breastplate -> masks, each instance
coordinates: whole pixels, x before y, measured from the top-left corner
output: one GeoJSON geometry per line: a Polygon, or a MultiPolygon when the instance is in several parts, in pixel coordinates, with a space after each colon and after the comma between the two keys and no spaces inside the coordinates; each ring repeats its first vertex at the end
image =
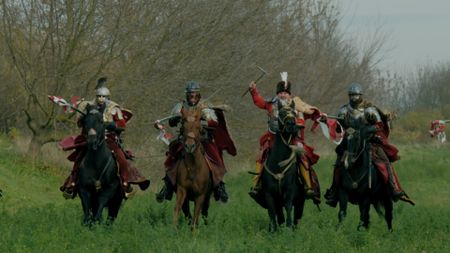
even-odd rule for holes
{"type": "Polygon", "coordinates": [[[272,110],[268,117],[268,123],[269,131],[272,133],[277,133],[279,130],[278,117],[279,111],[278,113],[278,108],[275,103],[273,103],[272,110]]]}
{"type": "Polygon", "coordinates": [[[346,116],[348,128],[349,127],[356,129],[359,129],[366,125],[367,123],[364,116],[364,108],[353,108],[349,105],[348,104],[347,118],[346,116]]]}

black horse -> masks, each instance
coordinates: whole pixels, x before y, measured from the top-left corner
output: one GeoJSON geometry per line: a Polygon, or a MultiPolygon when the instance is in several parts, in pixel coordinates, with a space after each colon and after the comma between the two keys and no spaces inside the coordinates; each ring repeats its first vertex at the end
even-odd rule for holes
{"type": "Polygon", "coordinates": [[[369,225],[370,215],[369,216],[370,205],[373,205],[378,214],[382,215],[384,210],[384,216],[389,230],[392,231],[392,225],[393,201],[389,191],[388,185],[383,181],[380,173],[372,161],[371,156],[372,147],[369,141],[374,131],[373,126],[368,126],[357,130],[350,128],[346,130],[345,149],[342,161],[341,179],[339,185],[339,212],[338,216],[340,225],[346,216],[347,206],[348,202],[359,206],[360,214],[360,222],[358,226],[358,230],[367,229],[369,225]]]}
{"type": "Polygon", "coordinates": [[[289,145],[291,139],[297,135],[299,129],[296,125],[294,103],[289,106],[282,106],[278,105],[279,116],[278,121],[280,131],[275,136],[275,141],[269,153],[261,175],[262,189],[262,193],[264,194],[265,206],[267,208],[270,220],[269,229],[270,233],[276,231],[278,226],[286,222],[287,227],[295,228],[303,214],[305,195],[299,177],[297,156],[298,148],[289,145]],[[286,221],[283,211],[283,206],[286,212],[287,219],[286,221]],[[294,214],[292,219],[292,211],[294,208],[294,214]]]}
{"type": "Polygon", "coordinates": [[[83,134],[87,134],[87,143],[88,147],[87,152],[80,166],[78,190],[82,205],[84,214],[84,225],[90,225],[94,222],[100,221],[103,209],[106,207],[108,208],[108,222],[112,222],[116,218],[123,199],[120,184],[120,180],[118,176],[118,168],[114,157],[106,142],[105,132],[105,128],[103,120],[103,114],[93,107],[87,106],[87,113],[83,117],[81,121],[83,129],[83,134]]]}

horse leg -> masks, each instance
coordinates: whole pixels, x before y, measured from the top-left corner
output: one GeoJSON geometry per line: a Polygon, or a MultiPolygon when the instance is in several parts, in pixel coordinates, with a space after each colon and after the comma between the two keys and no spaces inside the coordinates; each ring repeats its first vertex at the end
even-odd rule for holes
{"type": "Polygon", "coordinates": [[[370,220],[370,213],[369,215],[370,207],[370,198],[367,198],[366,196],[366,198],[358,203],[360,212],[360,222],[357,228],[358,231],[360,231],[368,229],[370,220]]]}
{"type": "Polygon", "coordinates": [[[277,224],[280,225],[284,224],[285,222],[285,218],[283,210],[283,207],[281,203],[276,203],[275,207],[276,209],[277,224]]]}
{"type": "Polygon", "coordinates": [[[266,192],[265,194],[265,198],[266,200],[268,213],[270,221],[269,226],[269,232],[274,232],[277,230],[276,213],[275,201],[274,200],[270,194],[266,192]]]}
{"type": "Polygon", "coordinates": [[[287,218],[286,225],[288,228],[293,228],[292,213],[293,204],[292,201],[287,201],[287,203],[285,205],[286,214],[287,218]]]}
{"type": "Polygon", "coordinates": [[[202,207],[202,212],[201,210],[202,217],[204,221],[204,224],[207,225],[208,225],[208,211],[210,203],[210,195],[206,196],[205,195],[205,200],[202,207]]]}
{"type": "Polygon", "coordinates": [[[113,222],[116,218],[118,214],[122,201],[122,195],[119,189],[112,199],[110,199],[108,206],[108,214],[107,223],[108,225],[112,225],[113,222]]]}
{"type": "Polygon", "coordinates": [[[305,198],[301,197],[294,205],[294,227],[297,227],[299,221],[302,217],[304,208],[305,198]]]}
{"type": "Polygon", "coordinates": [[[184,215],[186,220],[188,220],[189,225],[193,224],[192,223],[192,216],[190,211],[189,200],[186,198],[183,203],[182,207],[182,211],[184,215]]]}
{"type": "Polygon", "coordinates": [[[392,199],[388,196],[390,195],[386,195],[385,199],[384,199],[385,217],[386,222],[388,227],[388,229],[391,233],[393,230],[392,226],[393,214],[393,204],[392,199]]]}
{"type": "Polygon", "coordinates": [[[348,194],[342,188],[339,192],[339,210],[338,214],[339,226],[343,224],[342,223],[346,216],[347,212],[348,198],[348,194]]]}
{"type": "Polygon", "coordinates": [[[185,188],[184,188],[179,185],[177,187],[176,199],[176,203],[174,208],[173,217],[173,221],[172,223],[174,228],[176,228],[178,223],[179,214],[182,208],[182,206],[186,198],[187,193],[186,192],[185,188]]]}
{"type": "Polygon", "coordinates": [[[98,204],[96,209],[93,210],[95,210],[94,215],[94,221],[99,222],[101,221],[103,210],[107,204],[108,202],[108,198],[105,196],[100,196],[98,199],[98,204]]]}
{"type": "Polygon", "coordinates": [[[92,204],[91,203],[91,195],[89,192],[85,191],[80,191],[79,193],[83,211],[84,215],[84,217],[83,224],[86,226],[91,226],[93,221],[91,209],[92,204]]]}
{"type": "Polygon", "coordinates": [[[200,214],[202,210],[203,204],[205,200],[205,194],[200,194],[202,195],[197,196],[194,201],[195,205],[194,210],[193,221],[192,219],[191,230],[194,231],[198,225],[198,222],[200,214]]]}

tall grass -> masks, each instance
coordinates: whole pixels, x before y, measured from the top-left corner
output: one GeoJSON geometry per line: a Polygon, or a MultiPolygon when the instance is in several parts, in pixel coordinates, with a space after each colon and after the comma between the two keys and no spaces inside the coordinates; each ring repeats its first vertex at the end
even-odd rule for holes
{"type": "MultiPolygon", "coordinates": [[[[154,201],[154,192],[140,192],[135,198],[124,203],[116,221],[112,226],[98,225],[90,229],[82,226],[82,213],[79,199],[71,200],[64,200],[57,189],[64,178],[57,169],[38,163],[31,164],[26,158],[15,152],[9,143],[0,139],[0,188],[4,191],[4,195],[0,200],[0,252],[431,252],[449,252],[450,245],[447,241],[450,230],[450,188],[449,147],[401,147],[402,159],[395,164],[403,187],[418,204],[413,207],[404,203],[396,203],[394,207],[393,233],[389,233],[383,218],[377,216],[372,210],[371,225],[369,231],[361,232],[356,230],[359,214],[357,206],[350,206],[348,216],[341,228],[337,229],[337,210],[322,204],[320,212],[309,200],[306,206],[304,216],[298,229],[294,231],[284,228],[273,234],[268,233],[268,216],[266,211],[261,208],[248,197],[247,192],[250,186],[250,175],[244,172],[229,174],[226,179],[231,201],[226,204],[212,202],[210,209],[209,226],[201,225],[197,233],[192,233],[182,217],[178,229],[172,228],[171,224],[174,201],[159,204],[154,201]]],[[[327,187],[331,179],[331,169],[334,157],[328,156],[321,158],[316,168],[323,190],[327,187]]],[[[253,170],[252,165],[245,164],[249,170],[253,170]]]]}

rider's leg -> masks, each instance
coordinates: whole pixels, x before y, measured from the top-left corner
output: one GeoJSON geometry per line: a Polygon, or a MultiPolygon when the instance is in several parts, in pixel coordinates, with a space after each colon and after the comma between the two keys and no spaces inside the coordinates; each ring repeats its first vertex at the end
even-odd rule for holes
{"type": "Polygon", "coordinates": [[[63,195],[66,199],[73,198],[76,196],[75,188],[78,177],[79,169],[82,160],[85,154],[84,150],[79,149],[75,151],[75,158],[72,170],[70,174],[66,179],[64,183],[60,188],[61,189],[59,190],[63,192],[63,195]]]}
{"type": "Polygon", "coordinates": [[[262,170],[262,164],[258,161],[257,160],[255,167],[255,175],[252,179],[252,185],[251,189],[249,193],[251,195],[257,195],[259,190],[261,189],[261,183],[260,179],[262,170]]]}
{"type": "Polygon", "coordinates": [[[307,199],[308,198],[312,198],[314,195],[314,190],[312,189],[311,176],[309,169],[307,169],[303,163],[300,163],[299,166],[299,170],[301,174],[304,184],[305,191],[307,199]]]}
{"type": "Polygon", "coordinates": [[[332,183],[330,188],[328,189],[327,190],[324,196],[326,200],[326,204],[327,204],[335,208],[338,202],[338,185],[340,173],[340,168],[338,164],[335,164],[334,166],[332,183]]]}
{"type": "Polygon", "coordinates": [[[228,195],[226,191],[225,185],[223,181],[220,181],[216,187],[215,189],[214,196],[216,200],[219,200],[225,203],[228,201],[228,195]]]}
{"type": "Polygon", "coordinates": [[[164,184],[160,191],[156,194],[156,201],[160,203],[164,201],[164,199],[169,200],[171,200],[173,196],[174,191],[174,187],[170,180],[168,176],[166,175],[163,179],[164,184]]]}
{"type": "Polygon", "coordinates": [[[133,189],[129,183],[128,174],[129,171],[128,166],[128,162],[124,153],[124,152],[117,143],[113,140],[108,138],[107,141],[108,146],[113,152],[116,158],[118,164],[121,183],[122,189],[124,193],[127,198],[132,196],[133,194],[133,189]]]}
{"type": "Polygon", "coordinates": [[[398,176],[393,166],[392,165],[388,166],[387,165],[388,170],[389,180],[390,187],[392,191],[393,200],[396,201],[401,200],[409,203],[413,205],[415,205],[414,201],[409,198],[409,197],[402,188],[399,182],[398,176]]]}

